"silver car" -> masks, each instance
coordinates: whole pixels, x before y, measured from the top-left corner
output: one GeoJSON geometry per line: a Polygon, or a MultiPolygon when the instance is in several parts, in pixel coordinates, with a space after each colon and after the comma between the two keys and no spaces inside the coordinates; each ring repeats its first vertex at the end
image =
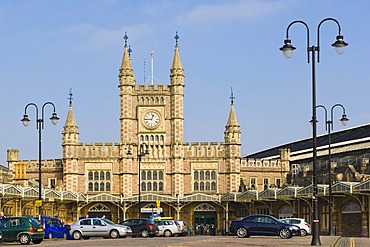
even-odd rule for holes
{"type": "Polygon", "coordinates": [[[116,224],[106,219],[96,218],[86,218],[80,220],[76,222],[71,225],[70,234],[74,240],[78,240],[82,238],[87,239],[91,237],[107,237],[114,238],[131,236],[132,232],[131,228],[127,226],[121,225],[116,224]]]}
{"type": "Polygon", "coordinates": [[[181,227],[177,221],[175,220],[157,220],[154,222],[158,225],[159,231],[159,232],[158,236],[162,236],[169,237],[179,235],[183,232],[181,232],[181,227]]]}

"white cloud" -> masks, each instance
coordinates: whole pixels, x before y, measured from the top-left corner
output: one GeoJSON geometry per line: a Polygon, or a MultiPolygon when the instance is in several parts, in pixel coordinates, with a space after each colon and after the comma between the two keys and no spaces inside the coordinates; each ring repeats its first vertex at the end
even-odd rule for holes
{"type": "Polygon", "coordinates": [[[290,1],[282,0],[273,1],[253,0],[240,0],[235,2],[220,5],[208,4],[199,5],[178,19],[181,23],[215,23],[229,21],[234,21],[240,19],[251,19],[267,15],[271,13],[279,11],[285,7],[290,1]]]}

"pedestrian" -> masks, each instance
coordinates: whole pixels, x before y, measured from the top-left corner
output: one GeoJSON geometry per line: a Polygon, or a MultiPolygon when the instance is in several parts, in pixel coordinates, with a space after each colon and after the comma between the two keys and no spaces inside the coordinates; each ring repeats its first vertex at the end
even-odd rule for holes
{"type": "Polygon", "coordinates": [[[104,215],[103,214],[102,219],[105,219],[107,217],[104,215]]]}
{"type": "Polygon", "coordinates": [[[1,211],[0,214],[0,219],[6,218],[6,216],[5,216],[3,211],[1,211]]]}
{"type": "Polygon", "coordinates": [[[89,218],[89,215],[87,214],[86,213],[85,218],[89,218]]]}

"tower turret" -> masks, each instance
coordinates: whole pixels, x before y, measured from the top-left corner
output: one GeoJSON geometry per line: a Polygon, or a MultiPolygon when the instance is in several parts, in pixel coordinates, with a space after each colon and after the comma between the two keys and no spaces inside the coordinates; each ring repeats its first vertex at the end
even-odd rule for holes
{"type": "Polygon", "coordinates": [[[239,126],[235,111],[234,103],[234,99],[233,92],[231,92],[231,106],[229,115],[228,119],[227,124],[225,127],[224,137],[225,141],[225,143],[233,144],[237,144],[240,145],[241,143],[241,135],[240,126],[239,126]]]}
{"type": "Polygon", "coordinates": [[[123,58],[119,72],[119,82],[118,86],[120,91],[120,141],[122,144],[126,143],[130,143],[132,140],[134,128],[133,126],[134,112],[134,100],[133,95],[136,84],[132,67],[131,63],[130,54],[131,50],[127,44],[128,37],[126,32],[124,38],[125,41],[123,58]]]}
{"type": "Polygon", "coordinates": [[[63,146],[73,144],[78,144],[79,142],[79,134],[74,115],[72,105],[72,92],[70,89],[69,98],[69,109],[65,123],[63,128],[62,137],[62,144],[63,146]]]}
{"type": "Polygon", "coordinates": [[[131,50],[128,46],[127,43],[128,37],[126,32],[124,37],[125,41],[124,52],[122,61],[121,66],[119,70],[119,84],[118,86],[120,87],[124,85],[128,85],[135,86],[135,82],[134,75],[131,63],[130,55],[129,55],[131,50]]]}
{"type": "Polygon", "coordinates": [[[171,69],[170,72],[170,92],[171,96],[170,98],[171,102],[170,107],[171,129],[172,130],[171,139],[171,147],[172,145],[171,154],[173,167],[172,174],[172,194],[174,195],[178,194],[183,196],[184,190],[184,167],[183,158],[184,148],[183,144],[184,134],[184,111],[183,107],[184,103],[184,86],[185,88],[184,79],[184,70],[181,61],[179,51],[178,41],[179,37],[176,31],[175,40],[176,40],[175,51],[171,69]]]}
{"type": "Polygon", "coordinates": [[[225,139],[225,158],[226,170],[230,173],[228,184],[230,185],[229,192],[239,192],[240,183],[241,179],[240,178],[241,152],[241,134],[240,127],[238,123],[235,111],[234,104],[234,98],[233,93],[231,88],[231,106],[227,124],[225,127],[224,137],[225,139]]]}

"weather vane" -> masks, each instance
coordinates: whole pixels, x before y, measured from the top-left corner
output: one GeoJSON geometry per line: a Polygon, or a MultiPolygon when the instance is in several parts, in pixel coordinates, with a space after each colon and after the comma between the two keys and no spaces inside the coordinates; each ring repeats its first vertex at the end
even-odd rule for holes
{"type": "Polygon", "coordinates": [[[73,96],[72,92],[72,88],[70,88],[69,93],[69,97],[68,98],[70,107],[72,104],[73,97],[71,96],[73,96]]]}
{"type": "Polygon", "coordinates": [[[231,95],[230,100],[231,98],[231,104],[234,104],[234,101],[235,97],[234,96],[232,86],[231,88],[231,95]]]}
{"type": "Polygon", "coordinates": [[[128,38],[127,33],[126,31],[124,36],[125,44],[125,48],[127,46],[127,42],[128,38]]]}
{"type": "Polygon", "coordinates": [[[176,42],[176,46],[178,46],[178,40],[179,38],[178,33],[176,30],[176,34],[174,38],[175,38],[176,42]]]}

